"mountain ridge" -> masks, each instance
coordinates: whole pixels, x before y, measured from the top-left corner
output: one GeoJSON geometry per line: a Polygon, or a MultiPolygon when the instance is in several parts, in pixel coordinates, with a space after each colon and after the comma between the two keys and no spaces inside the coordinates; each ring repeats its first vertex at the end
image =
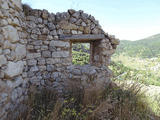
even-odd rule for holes
{"type": "Polygon", "coordinates": [[[133,57],[137,56],[138,57],[147,58],[158,57],[160,54],[160,34],[154,34],[156,35],[149,36],[149,37],[134,41],[124,40],[120,40],[120,44],[117,49],[116,54],[122,54],[122,53],[129,56],[133,57]]]}

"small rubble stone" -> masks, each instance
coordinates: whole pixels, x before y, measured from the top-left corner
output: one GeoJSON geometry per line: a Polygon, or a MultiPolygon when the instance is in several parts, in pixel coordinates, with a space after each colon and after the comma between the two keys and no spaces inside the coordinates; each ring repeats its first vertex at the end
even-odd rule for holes
{"type": "Polygon", "coordinates": [[[50,72],[56,69],[55,68],[53,65],[52,65],[47,65],[47,71],[50,72]]]}
{"type": "Polygon", "coordinates": [[[39,66],[39,70],[42,71],[46,71],[46,66],[39,66]]]}
{"type": "Polygon", "coordinates": [[[62,35],[63,33],[63,32],[60,28],[57,32],[58,35],[62,35]]]}
{"type": "Polygon", "coordinates": [[[70,32],[73,34],[78,34],[77,31],[73,30],[70,32]]]}
{"type": "Polygon", "coordinates": [[[69,9],[68,11],[70,15],[74,14],[76,11],[72,9],[69,9]]]}
{"type": "Polygon", "coordinates": [[[74,24],[70,23],[66,21],[61,21],[59,24],[62,29],[67,30],[77,30],[78,26],[77,26],[74,24]]]}
{"type": "Polygon", "coordinates": [[[92,31],[93,34],[98,34],[99,32],[100,31],[96,28],[95,27],[92,31]]]}
{"type": "Polygon", "coordinates": [[[57,35],[57,31],[55,30],[54,30],[50,32],[50,35],[57,35]]]}
{"type": "Polygon", "coordinates": [[[48,58],[51,57],[51,52],[49,51],[42,51],[42,57],[48,58]]]}
{"type": "Polygon", "coordinates": [[[42,31],[42,34],[46,34],[45,35],[49,34],[49,30],[46,28],[45,27],[42,31]]]}
{"type": "Polygon", "coordinates": [[[9,23],[5,20],[3,18],[0,22],[0,26],[4,26],[8,24],[9,23]]]}
{"type": "Polygon", "coordinates": [[[38,58],[38,64],[40,65],[44,65],[46,62],[44,58],[38,58]]]}
{"type": "Polygon", "coordinates": [[[74,12],[76,13],[72,14],[72,16],[78,19],[80,15],[80,13],[78,12],[74,12]]]}
{"type": "Polygon", "coordinates": [[[85,27],[84,30],[84,34],[90,34],[91,32],[91,31],[89,27],[85,27]]]}
{"type": "Polygon", "coordinates": [[[42,15],[42,16],[43,19],[47,19],[48,17],[48,11],[47,10],[43,10],[42,15]]]}
{"type": "Polygon", "coordinates": [[[39,70],[37,66],[34,66],[30,68],[31,73],[32,72],[35,72],[39,70]]]}
{"type": "Polygon", "coordinates": [[[44,45],[42,46],[41,47],[41,51],[48,50],[48,46],[44,45]]]}
{"type": "Polygon", "coordinates": [[[33,59],[27,61],[28,65],[32,66],[30,65],[36,65],[37,64],[37,60],[33,59]]]}
{"type": "Polygon", "coordinates": [[[22,7],[21,0],[12,0],[10,1],[14,4],[12,5],[15,5],[16,9],[21,10],[22,10],[22,7]]]}
{"type": "Polygon", "coordinates": [[[54,30],[56,28],[54,24],[52,23],[48,23],[48,27],[50,31],[54,30]]]}
{"type": "Polygon", "coordinates": [[[84,27],[86,27],[87,26],[85,22],[83,22],[80,24],[84,27]]]}
{"type": "Polygon", "coordinates": [[[119,39],[111,39],[111,43],[117,45],[120,43],[119,39]]]}
{"type": "Polygon", "coordinates": [[[72,23],[74,23],[78,20],[75,18],[71,17],[69,21],[72,23]]]}

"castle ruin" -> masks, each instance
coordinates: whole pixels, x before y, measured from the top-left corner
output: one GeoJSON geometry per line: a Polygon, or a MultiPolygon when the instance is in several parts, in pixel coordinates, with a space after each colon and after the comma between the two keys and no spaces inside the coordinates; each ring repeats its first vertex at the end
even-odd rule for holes
{"type": "Polygon", "coordinates": [[[105,85],[109,80],[111,76],[111,72],[107,67],[110,63],[110,56],[114,53],[119,42],[120,41],[113,36],[109,35],[103,31],[97,20],[92,16],[87,14],[82,11],[76,11],[71,9],[66,12],[60,13],[50,13],[46,10],[42,10],[32,9],[26,5],[22,5],[21,0],[0,0],[0,119],[2,120],[6,118],[9,111],[14,111],[17,106],[28,97],[28,91],[30,88],[30,86],[46,87],[50,87],[60,92],[64,90],[68,80],[75,81],[79,81],[85,87],[86,87],[93,83],[97,85],[105,85]],[[90,61],[89,65],[80,66],[76,65],[72,65],[72,44],[77,42],[84,43],[89,43],[91,47],[90,48],[91,54],[90,61]]]}

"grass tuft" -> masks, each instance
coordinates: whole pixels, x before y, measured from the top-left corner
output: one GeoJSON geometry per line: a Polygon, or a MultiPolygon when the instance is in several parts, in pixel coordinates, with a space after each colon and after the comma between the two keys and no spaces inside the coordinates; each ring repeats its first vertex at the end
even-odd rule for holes
{"type": "MultiPolygon", "coordinates": [[[[65,95],[63,99],[58,99],[57,95],[55,92],[48,89],[45,89],[39,92],[32,95],[30,95],[34,97],[30,97],[29,104],[30,108],[26,118],[28,118],[24,120],[107,120],[111,119],[116,120],[152,120],[152,119],[156,120],[160,119],[158,115],[153,112],[149,105],[148,100],[144,93],[141,91],[141,87],[140,84],[133,83],[132,85],[128,86],[128,85],[124,83],[116,85],[115,83],[112,83],[108,85],[104,90],[99,87],[94,86],[86,88],[81,88],[80,84],[78,83],[73,85],[73,82],[69,87],[69,88],[65,90],[68,91],[65,95]]],[[[23,120],[22,118],[18,120],[23,120]]]]}

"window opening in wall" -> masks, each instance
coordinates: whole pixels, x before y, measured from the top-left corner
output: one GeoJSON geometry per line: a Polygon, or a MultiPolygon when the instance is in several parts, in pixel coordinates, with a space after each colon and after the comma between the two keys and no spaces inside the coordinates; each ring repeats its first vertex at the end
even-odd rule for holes
{"type": "Polygon", "coordinates": [[[90,64],[90,53],[91,55],[90,50],[90,43],[72,43],[72,64],[77,65],[83,65],[90,64]]]}

